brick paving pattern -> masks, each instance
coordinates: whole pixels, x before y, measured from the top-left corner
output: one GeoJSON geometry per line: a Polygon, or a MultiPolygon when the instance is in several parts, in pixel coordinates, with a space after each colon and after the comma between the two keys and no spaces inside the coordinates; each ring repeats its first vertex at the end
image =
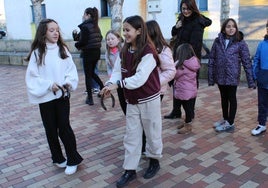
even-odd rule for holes
{"type": "MultiPolygon", "coordinates": [[[[83,163],[79,166],[76,174],[70,176],[64,175],[64,169],[60,169],[53,165],[50,158],[50,154],[40,116],[38,106],[29,104],[24,79],[26,67],[0,65],[0,72],[0,171],[0,187],[6,188],[11,187],[16,188],[27,187],[31,188],[44,187],[48,188],[52,187],[105,188],[115,187],[115,182],[123,173],[122,165],[124,152],[122,140],[123,140],[125,120],[116,96],[116,104],[114,110],[108,100],[106,103],[108,110],[104,111],[101,107],[99,99],[94,95],[95,106],[89,106],[84,103],[86,95],[82,93],[85,89],[83,72],[79,72],[80,81],[78,88],[71,96],[71,124],[76,135],[78,150],[84,159],[83,163]]],[[[196,107],[196,117],[193,123],[193,133],[186,135],[178,135],[175,127],[183,122],[182,119],[170,120],[163,119],[163,140],[164,146],[160,172],[153,178],[145,181],[142,176],[148,164],[147,158],[142,158],[137,173],[137,179],[131,182],[128,187],[150,188],[203,187],[215,188],[226,187],[240,187],[245,188],[268,187],[268,137],[264,134],[257,137],[250,136],[250,130],[257,125],[257,91],[248,89],[245,83],[241,83],[238,89],[238,109],[235,121],[236,128],[234,133],[216,133],[212,127],[213,123],[221,118],[220,98],[217,86],[207,87],[207,80],[201,80],[196,107]]],[[[162,103],[162,115],[169,113],[172,106],[172,90],[170,88],[162,103]]],[[[103,73],[100,77],[103,81],[107,80],[107,76],[103,73]]]]}

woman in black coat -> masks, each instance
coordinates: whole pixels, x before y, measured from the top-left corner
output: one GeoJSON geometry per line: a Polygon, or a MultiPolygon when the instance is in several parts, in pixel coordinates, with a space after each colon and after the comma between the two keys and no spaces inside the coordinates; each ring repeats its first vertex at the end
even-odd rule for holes
{"type": "Polygon", "coordinates": [[[78,26],[80,29],[80,34],[75,31],[73,33],[73,39],[79,41],[75,43],[75,47],[79,50],[81,50],[81,56],[83,59],[83,63],[85,78],[86,87],[87,93],[88,95],[86,100],[86,104],[90,105],[94,105],[92,94],[92,79],[94,79],[100,87],[101,90],[104,86],[101,80],[97,74],[94,71],[98,61],[99,61],[101,52],[101,47],[102,37],[100,29],[98,25],[98,12],[97,8],[93,7],[95,8],[89,8],[85,9],[84,13],[83,18],[84,21],[79,25],[78,26]]]}
{"type": "MultiPolygon", "coordinates": [[[[175,53],[178,46],[184,43],[188,43],[191,44],[197,57],[201,60],[201,53],[203,41],[203,38],[204,28],[211,25],[212,21],[208,18],[201,14],[200,13],[197,7],[195,0],[182,0],[180,6],[180,13],[177,20],[176,25],[173,26],[171,32],[172,36],[176,38],[174,43],[173,52],[173,56],[175,59],[175,53]]],[[[173,96],[173,109],[171,113],[163,117],[167,119],[181,118],[181,108],[180,110],[181,105],[178,100],[176,100],[173,96]]],[[[198,79],[199,73],[198,71],[197,78],[197,87],[198,85],[198,79]]],[[[194,113],[192,116],[193,116],[194,119],[194,113]]]]}

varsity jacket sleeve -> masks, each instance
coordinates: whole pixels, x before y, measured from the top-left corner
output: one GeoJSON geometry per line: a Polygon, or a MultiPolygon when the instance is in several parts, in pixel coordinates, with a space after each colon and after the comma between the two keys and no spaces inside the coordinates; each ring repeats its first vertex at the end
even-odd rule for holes
{"type": "Polygon", "coordinates": [[[132,89],[136,89],[140,87],[145,84],[145,83],[153,70],[157,65],[155,60],[153,56],[153,54],[149,53],[142,57],[141,61],[137,67],[136,72],[133,76],[126,78],[122,81],[121,86],[131,90],[132,89]]]}
{"type": "Polygon", "coordinates": [[[112,73],[110,79],[104,84],[107,85],[108,83],[117,84],[118,79],[120,81],[122,79],[121,70],[121,58],[118,56],[115,62],[114,67],[112,71],[112,73]]]}

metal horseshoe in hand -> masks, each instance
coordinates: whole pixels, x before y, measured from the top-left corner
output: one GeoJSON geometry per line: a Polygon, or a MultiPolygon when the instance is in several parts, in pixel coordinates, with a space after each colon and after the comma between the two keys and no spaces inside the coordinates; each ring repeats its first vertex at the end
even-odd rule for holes
{"type": "MultiPolygon", "coordinates": [[[[66,85],[62,85],[64,86],[62,87],[58,85],[57,85],[59,89],[60,89],[62,94],[60,98],[65,99],[69,99],[71,94],[70,95],[70,91],[69,89],[66,85]]],[[[56,96],[56,92],[52,92],[55,94],[56,96]]]]}
{"type": "MultiPolygon", "coordinates": [[[[105,98],[103,97],[105,97],[103,93],[101,96],[101,104],[102,108],[106,111],[107,109],[105,105],[104,106],[104,102],[105,98]]],[[[115,104],[115,100],[114,96],[110,93],[110,96],[112,100],[112,106],[114,109],[115,104]]]]}

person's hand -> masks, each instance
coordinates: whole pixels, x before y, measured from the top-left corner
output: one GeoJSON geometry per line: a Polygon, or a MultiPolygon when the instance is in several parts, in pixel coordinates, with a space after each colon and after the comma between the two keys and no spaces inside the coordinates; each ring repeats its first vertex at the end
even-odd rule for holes
{"type": "Polygon", "coordinates": [[[181,27],[182,25],[182,21],[180,20],[176,23],[176,27],[177,29],[181,27]]]}
{"type": "Polygon", "coordinates": [[[75,29],[74,31],[73,29],[73,34],[77,34],[78,31],[75,29]]]}
{"type": "Polygon", "coordinates": [[[110,96],[111,91],[117,89],[118,87],[118,85],[116,84],[108,84],[110,85],[106,85],[100,92],[100,95],[104,95],[104,98],[106,96],[110,96]]]}
{"type": "Polygon", "coordinates": [[[72,86],[68,83],[67,83],[63,85],[64,88],[70,90],[72,89],[72,86]]]}
{"type": "Polygon", "coordinates": [[[52,90],[54,94],[55,96],[56,94],[56,92],[60,89],[58,85],[55,83],[52,85],[52,90]]]}

